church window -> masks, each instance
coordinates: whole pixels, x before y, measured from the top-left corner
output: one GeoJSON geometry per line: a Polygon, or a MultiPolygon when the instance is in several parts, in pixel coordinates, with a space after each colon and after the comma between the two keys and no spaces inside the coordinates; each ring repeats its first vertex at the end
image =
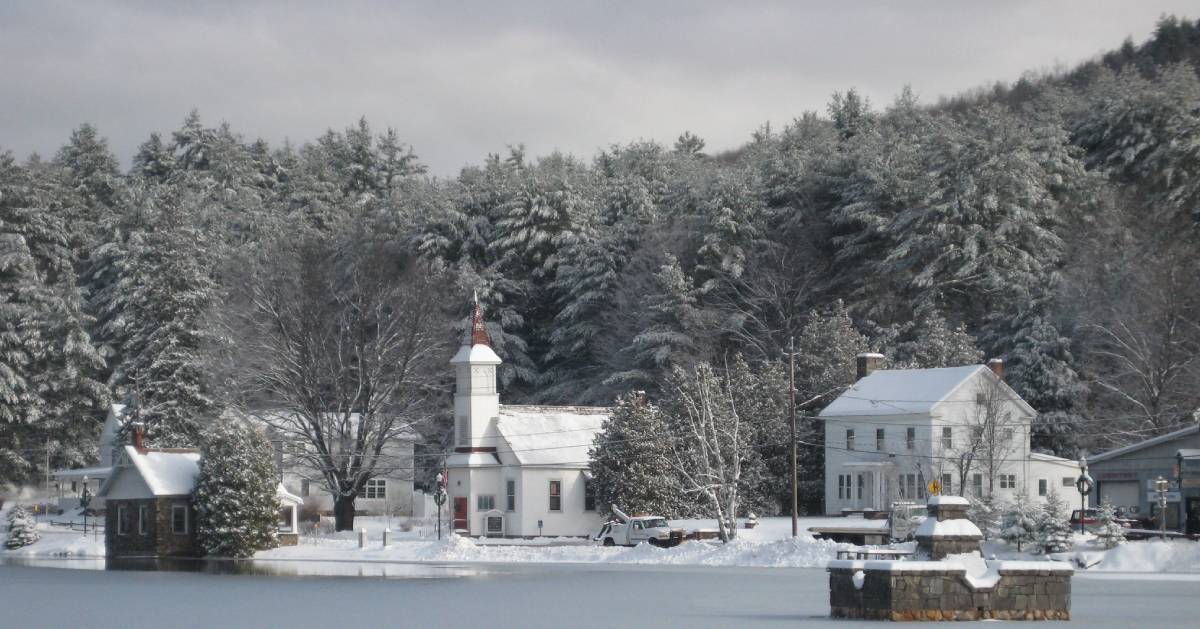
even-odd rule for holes
{"type": "Polygon", "coordinates": [[[558,480],[551,480],[549,483],[549,511],[561,511],[562,501],[561,492],[562,486],[562,482],[558,480]]]}

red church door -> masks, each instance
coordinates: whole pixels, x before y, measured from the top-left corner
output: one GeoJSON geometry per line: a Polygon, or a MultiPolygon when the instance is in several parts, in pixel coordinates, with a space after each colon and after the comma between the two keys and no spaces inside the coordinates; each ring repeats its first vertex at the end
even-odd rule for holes
{"type": "Polygon", "coordinates": [[[468,529],[467,502],[467,497],[455,497],[453,509],[453,528],[456,530],[464,530],[468,529]]]}

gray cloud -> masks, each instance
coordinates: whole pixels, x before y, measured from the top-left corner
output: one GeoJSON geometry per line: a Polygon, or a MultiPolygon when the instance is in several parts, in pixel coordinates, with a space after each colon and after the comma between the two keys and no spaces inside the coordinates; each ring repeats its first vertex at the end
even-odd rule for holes
{"type": "Polygon", "coordinates": [[[907,83],[928,101],[994,80],[1014,80],[1025,71],[1078,62],[1119,44],[1124,37],[1146,38],[1161,13],[1187,14],[1193,3],[1175,0],[1046,2],[1029,1],[988,4],[972,2],[721,2],[575,2],[252,3],[17,2],[0,5],[0,146],[18,153],[52,153],[80,122],[96,123],[123,160],[153,131],[171,131],[194,106],[210,122],[227,121],[247,136],[300,143],[365,115],[376,127],[394,126],[435,173],[448,174],[510,144],[525,142],[536,155],[557,148],[586,156],[611,143],[650,138],[668,142],[686,128],[704,136],[713,150],[736,147],[762,122],[782,124],[806,110],[823,108],[831,92],[854,87],[884,105],[907,83]]]}

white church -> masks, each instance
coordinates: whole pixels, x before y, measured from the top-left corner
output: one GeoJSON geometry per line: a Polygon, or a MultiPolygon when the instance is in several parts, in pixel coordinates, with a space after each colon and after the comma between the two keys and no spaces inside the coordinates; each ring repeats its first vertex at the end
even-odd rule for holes
{"type": "Polygon", "coordinates": [[[527,406],[501,405],[497,389],[497,368],[502,362],[492,348],[480,306],[476,303],[471,326],[460,349],[450,361],[456,371],[454,452],[447,459],[447,487],[454,531],[464,535],[498,537],[587,536],[605,520],[597,511],[589,467],[589,448],[611,409],[599,407],[527,406]]]}

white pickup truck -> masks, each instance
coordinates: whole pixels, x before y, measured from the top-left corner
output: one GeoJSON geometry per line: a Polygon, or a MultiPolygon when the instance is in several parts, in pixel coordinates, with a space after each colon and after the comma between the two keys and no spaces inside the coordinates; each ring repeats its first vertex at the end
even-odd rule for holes
{"type": "Polygon", "coordinates": [[[658,516],[628,516],[615,506],[612,510],[616,519],[605,523],[591,538],[605,546],[635,546],[643,541],[656,546],[669,547],[677,545],[683,541],[685,532],[681,529],[671,529],[667,520],[658,516]]]}

